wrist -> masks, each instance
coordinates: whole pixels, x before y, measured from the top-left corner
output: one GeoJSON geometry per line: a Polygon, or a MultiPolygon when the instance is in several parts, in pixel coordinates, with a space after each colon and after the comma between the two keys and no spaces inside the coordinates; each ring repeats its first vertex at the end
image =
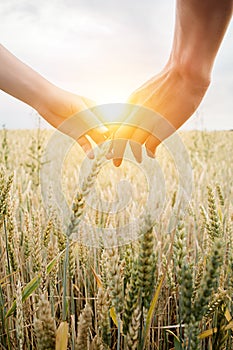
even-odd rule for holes
{"type": "Polygon", "coordinates": [[[37,111],[40,113],[41,110],[48,110],[50,109],[51,99],[53,99],[53,88],[54,88],[52,84],[42,77],[39,78],[41,79],[37,79],[35,83],[31,82],[31,88],[30,86],[31,92],[31,100],[29,104],[37,111]]]}
{"type": "Polygon", "coordinates": [[[183,53],[180,55],[174,54],[172,53],[165,68],[165,70],[172,72],[183,79],[187,84],[191,84],[195,88],[200,88],[205,90],[209,87],[211,80],[211,70],[212,66],[208,66],[205,61],[201,62],[195,61],[192,56],[183,53]]]}
{"type": "Polygon", "coordinates": [[[45,81],[41,86],[37,85],[37,98],[35,102],[34,107],[40,115],[55,127],[57,127],[77,112],[81,110],[85,109],[85,105],[82,99],[78,96],[64,90],[56,86],[49,82],[45,81]]]}

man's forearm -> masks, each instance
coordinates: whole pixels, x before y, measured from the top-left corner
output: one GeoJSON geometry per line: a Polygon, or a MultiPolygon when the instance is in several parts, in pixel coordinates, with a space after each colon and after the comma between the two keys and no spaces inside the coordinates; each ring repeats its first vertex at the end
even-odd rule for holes
{"type": "Polygon", "coordinates": [[[201,1],[197,0],[177,0],[176,11],[176,19],[174,39],[170,60],[175,65],[180,66],[193,76],[190,77],[195,80],[195,77],[200,78],[207,81],[210,80],[211,73],[215,58],[227,28],[232,15],[233,4],[233,0],[205,0],[201,1]]]}
{"type": "Polygon", "coordinates": [[[37,109],[39,105],[46,102],[48,92],[52,84],[28,66],[19,60],[4,47],[0,44],[0,89],[22,101],[26,103],[36,109],[37,109]]]}

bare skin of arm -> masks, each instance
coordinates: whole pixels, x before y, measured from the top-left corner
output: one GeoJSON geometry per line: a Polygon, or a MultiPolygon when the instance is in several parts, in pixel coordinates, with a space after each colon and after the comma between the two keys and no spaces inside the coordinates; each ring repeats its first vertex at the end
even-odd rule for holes
{"type": "Polygon", "coordinates": [[[105,141],[104,133],[108,130],[102,125],[98,118],[88,109],[93,103],[89,100],[61,89],[51,83],[17,58],[4,47],[0,44],[0,89],[31,106],[46,120],[53,126],[62,132],[74,138],[81,146],[91,159],[93,156],[91,144],[84,134],[88,134],[97,144],[105,141]],[[78,112],[88,110],[79,115],[78,112]],[[97,126],[99,129],[92,129],[97,126]]]}
{"type": "Polygon", "coordinates": [[[177,0],[176,9],[176,17],[174,37],[171,53],[168,61],[161,73],[155,76],[144,84],[131,95],[128,102],[131,104],[138,105],[148,108],[160,114],[172,127],[167,127],[167,131],[159,135],[155,132],[156,128],[156,119],[153,123],[152,121],[148,131],[148,124],[145,129],[145,121],[143,117],[138,121],[133,113],[128,116],[122,126],[117,130],[113,144],[113,148],[109,156],[113,158],[114,163],[117,167],[121,164],[126,144],[129,139],[132,150],[137,161],[141,162],[141,145],[145,144],[148,156],[154,157],[158,145],[167,137],[184,123],[196,110],[203,98],[210,84],[213,65],[219,48],[229,23],[232,16],[233,4],[233,0],[205,0],[201,1],[197,0],[177,0]]]}

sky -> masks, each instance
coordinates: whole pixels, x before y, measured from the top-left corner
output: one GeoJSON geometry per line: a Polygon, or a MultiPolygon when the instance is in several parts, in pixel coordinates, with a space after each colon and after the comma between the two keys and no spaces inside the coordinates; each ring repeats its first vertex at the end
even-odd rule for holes
{"type": "MultiPolygon", "coordinates": [[[[19,58],[52,82],[65,89],[90,98],[100,103],[125,102],[130,93],[162,69],[168,58],[172,43],[174,24],[175,0],[54,0],[48,1],[14,0],[0,1],[0,42],[19,58]]],[[[217,57],[213,71],[211,85],[197,112],[184,126],[185,129],[233,129],[233,23],[231,22],[217,57]]],[[[7,128],[30,128],[37,126],[37,115],[32,108],[0,91],[0,126],[5,124],[7,128]]]]}

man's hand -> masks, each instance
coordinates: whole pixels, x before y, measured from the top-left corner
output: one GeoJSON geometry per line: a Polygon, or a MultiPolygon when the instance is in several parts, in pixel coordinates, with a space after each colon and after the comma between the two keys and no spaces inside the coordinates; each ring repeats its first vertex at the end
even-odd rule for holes
{"type": "Polygon", "coordinates": [[[108,156],[112,158],[115,166],[120,166],[122,160],[127,142],[129,139],[132,151],[137,161],[141,163],[142,157],[141,147],[144,143],[149,157],[155,157],[156,148],[161,142],[173,133],[194,113],[201,101],[208,87],[208,83],[200,80],[195,81],[188,76],[184,71],[173,68],[167,67],[161,74],[154,77],[137,90],[130,96],[129,101],[132,105],[132,109],[126,118],[124,122],[118,129],[115,134],[112,149],[108,156]]]}
{"type": "Polygon", "coordinates": [[[131,147],[136,158],[139,162],[141,159],[140,151],[141,145],[145,143],[148,155],[154,156],[156,148],[160,142],[178,128],[192,115],[199,105],[209,85],[213,65],[217,53],[232,15],[233,5],[233,0],[217,1],[219,0],[206,0],[202,1],[190,0],[177,0],[176,5],[176,17],[175,30],[172,48],[168,62],[163,71],[145,84],[130,96],[129,103],[140,105],[158,113],[167,121],[167,127],[161,129],[161,125],[157,125],[158,118],[152,118],[152,121],[142,115],[139,122],[137,114],[131,113],[126,119],[124,124],[118,130],[115,135],[116,140],[113,144],[112,156],[117,167],[121,164],[124,153],[125,145],[127,140],[131,141],[131,147]],[[126,124],[133,126],[129,128],[126,124]]]}

